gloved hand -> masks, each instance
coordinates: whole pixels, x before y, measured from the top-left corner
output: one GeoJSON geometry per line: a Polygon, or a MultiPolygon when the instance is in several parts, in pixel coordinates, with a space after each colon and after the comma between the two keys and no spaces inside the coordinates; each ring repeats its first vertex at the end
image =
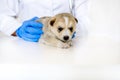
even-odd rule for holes
{"type": "Polygon", "coordinates": [[[30,20],[24,21],[22,25],[20,26],[21,27],[16,30],[16,35],[21,38],[27,41],[36,42],[38,42],[39,39],[43,33],[42,28],[43,27],[42,23],[39,23],[35,21],[36,19],[37,21],[38,17],[35,17],[30,20]]]}

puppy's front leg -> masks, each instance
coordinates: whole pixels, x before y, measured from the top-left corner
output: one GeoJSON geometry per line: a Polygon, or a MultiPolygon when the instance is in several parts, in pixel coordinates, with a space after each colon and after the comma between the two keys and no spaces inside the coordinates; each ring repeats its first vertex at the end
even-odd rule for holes
{"type": "Polygon", "coordinates": [[[73,46],[72,40],[68,41],[67,44],[70,44],[68,45],[73,46]]]}
{"type": "Polygon", "coordinates": [[[57,43],[57,47],[65,49],[71,47],[72,45],[72,41],[67,42],[65,43],[60,41],[57,43]]]}

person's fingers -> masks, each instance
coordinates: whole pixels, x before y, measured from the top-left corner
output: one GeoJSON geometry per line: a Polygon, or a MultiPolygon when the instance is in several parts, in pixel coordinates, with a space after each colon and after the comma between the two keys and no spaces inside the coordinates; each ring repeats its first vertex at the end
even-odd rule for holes
{"type": "Polygon", "coordinates": [[[19,34],[19,36],[20,34],[22,38],[26,38],[25,37],[29,39],[38,39],[40,36],[40,34],[34,34],[36,35],[32,34],[31,34],[22,30],[19,34]]]}
{"type": "Polygon", "coordinates": [[[41,35],[40,34],[34,35],[27,32],[26,33],[24,29],[18,29],[16,33],[17,35],[18,36],[23,39],[27,41],[35,42],[39,42],[38,41],[41,35]]]}
{"type": "Polygon", "coordinates": [[[72,38],[75,38],[76,32],[74,32],[72,38]]]}
{"type": "Polygon", "coordinates": [[[41,28],[44,26],[42,25],[44,24],[33,21],[29,21],[24,24],[24,25],[28,27],[32,27],[41,28]]]}
{"type": "Polygon", "coordinates": [[[36,42],[40,41],[39,40],[38,38],[33,38],[35,39],[28,38],[24,36],[21,38],[27,41],[36,42]]]}
{"type": "Polygon", "coordinates": [[[43,34],[43,31],[39,28],[27,27],[25,31],[31,34],[43,34]]]}
{"type": "Polygon", "coordinates": [[[27,41],[36,42],[40,41],[39,40],[38,38],[33,38],[35,39],[28,38],[24,36],[21,38],[27,41]]]}

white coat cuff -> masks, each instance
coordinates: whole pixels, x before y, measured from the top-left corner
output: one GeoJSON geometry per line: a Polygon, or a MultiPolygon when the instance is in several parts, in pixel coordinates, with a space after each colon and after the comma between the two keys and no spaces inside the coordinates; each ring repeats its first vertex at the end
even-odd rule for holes
{"type": "Polygon", "coordinates": [[[21,25],[22,24],[15,19],[15,18],[7,16],[4,16],[2,19],[0,26],[0,31],[10,36],[10,35],[16,31],[21,25]]]}

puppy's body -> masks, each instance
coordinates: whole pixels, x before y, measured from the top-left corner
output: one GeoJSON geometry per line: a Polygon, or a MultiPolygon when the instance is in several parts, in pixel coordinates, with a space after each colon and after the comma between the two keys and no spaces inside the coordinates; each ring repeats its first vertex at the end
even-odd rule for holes
{"type": "Polygon", "coordinates": [[[43,29],[44,34],[41,36],[40,41],[41,41],[45,44],[57,47],[64,48],[69,48],[72,44],[72,37],[74,32],[75,32],[77,20],[70,14],[68,13],[61,13],[63,14],[59,14],[53,17],[43,17],[36,21],[39,22],[43,23],[44,26],[43,29]]]}

